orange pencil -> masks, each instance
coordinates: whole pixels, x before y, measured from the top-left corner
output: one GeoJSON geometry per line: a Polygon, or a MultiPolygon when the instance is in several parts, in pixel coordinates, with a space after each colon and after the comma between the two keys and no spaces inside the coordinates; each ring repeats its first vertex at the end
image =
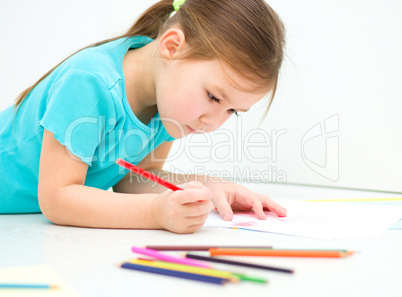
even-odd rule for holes
{"type": "Polygon", "coordinates": [[[269,250],[257,249],[231,249],[217,248],[213,248],[209,250],[211,256],[223,255],[228,256],[268,256],[291,257],[320,257],[339,258],[349,256],[354,252],[350,252],[331,250],[277,250],[273,249],[269,250]]]}

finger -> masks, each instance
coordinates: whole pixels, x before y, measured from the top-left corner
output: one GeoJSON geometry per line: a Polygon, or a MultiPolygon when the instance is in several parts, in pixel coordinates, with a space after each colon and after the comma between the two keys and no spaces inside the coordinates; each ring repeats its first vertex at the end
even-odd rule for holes
{"type": "Polygon", "coordinates": [[[196,188],[201,188],[206,187],[200,182],[196,181],[192,181],[187,183],[181,185],[181,186],[183,189],[196,188]]]}
{"type": "MultiPolygon", "coordinates": [[[[208,188],[200,182],[196,181],[192,181],[188,183],[187,183],[184,188],[185,189],[203,189],[208,188]]],[[[198,200],[198,202],[203,202],[204,200],[205,199],[202,199],[198,200]]],[[[211,194],[211,198],[212,200],[212,196],[211,194]]]]}
{"type": "Polygon", "coordinates": [[[189,227],[193,228],[198,226],[202,227],[207,219],[209,215],[210,214],[205,214],[195,217],[191,218],[191,221],[189,221],[189,227]]]}
{"type": "Polygon", "coordinates": [[[236,205],[236,209],[234,206],[235,205],[232,205],[232,209],[243,211],[248,211],[252,210],[252,206],[248,205],[236,205]]]}
{"type": "Polygon", "coordinates": [[[193,225],[189,226],[188,230],[190,231],[187,233],[193,233],[197,231],[203,227],[204,223],[200,223],[202,224],[193,225]]]}
{"type": "Polygon", "coordinates": [[[212,193],[207,187],[203,186],[201,187],[194,187],[187,188],[182,191],[179,191],[183,193],[176,193],[180,195],[179,198],[179,203],[181,204],[185,204],[197,202],[201,203],[205,201],[208,201],[212,199],[212,193]]]}
{"type": "Polygon", "coordinates": [[[205,222],[202,222],[202,223],[191,225],[187,227],[185,233],[193,233],[197,231],[203,227],[205,222]]]}
{"type": "Polygon", "coordinates": [[[262,195],[261,201],[264,208],[268,209],[274,212],[280,217],[285,217],[287,214],[287,210],[283,207],[268,197],[264,195],[262,195]]]}
{"type": "Polygon", "coordinates": [[[182,228],[178,228],[181,230],[178,232],[183,233],[190,233],[194,232],[198,230],[203,226],[205,222],[208,217],[208,214],[190,218],[186,218],[184,226],[182,228]]]}
{"type": "Polygon", "coordinates": [[[257,199],[255,199],[252,203],[253,210],[257,216],[257,218],[261,219],[262,220],[266,220],[267,218],[263,210],[263,207],[261,201],[257,199]]]}
{"type": "Polygon", "coordinates": [[[186,210],[185,208],[186,217],[190,218],[191,217],[197,217],[202,215],[209,214],[210,211],[214,209],[214,207],[213,203],[209,200],[208,200],[201,203],[196,202],[194,203],[186,204],[185,206],[186,210]]]}
{"type": "Polygon", "coordinates": [[[223,219],[223,220],[228,221],[232,220],[233,216],[233,211],[230,205],[225,196],[225,194],[222,194],[215,198],[214,201],[215,206],[218,211],[223,219]]]}
{"type": "Polygon", "coordinates": [[[208,213],[197,216],[188,218],[186,218],[187,222],[186,220],[188,226],[202,224],[204,224],[209,215],[209,213],[208,213]]]}

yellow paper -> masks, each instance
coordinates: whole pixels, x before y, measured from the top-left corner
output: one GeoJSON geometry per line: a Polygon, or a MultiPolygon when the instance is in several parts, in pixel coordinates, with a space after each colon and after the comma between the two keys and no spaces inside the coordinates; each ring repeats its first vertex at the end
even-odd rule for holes
{"type": "Polygon", "coordinates": [[[52,267],[48,265],[40,265],[36,266],[28,266],[16,267],[0,268],[0,283],[23,283],[42,284],[44,283],[58,286],[58,289],[0,289],[0,296],[3,297],[54,297],[78,297],[78,295],[66,286],[62,279],[52,267]]]}

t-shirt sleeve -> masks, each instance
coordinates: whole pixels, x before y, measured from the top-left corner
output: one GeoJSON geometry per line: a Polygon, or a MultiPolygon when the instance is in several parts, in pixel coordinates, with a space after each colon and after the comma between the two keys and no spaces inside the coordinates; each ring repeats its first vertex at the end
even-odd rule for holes
{"type": "Polygon", "coordinates": [[[91,166],[95,152],[105,134],[105,119],[112,117],[115,110],[111,96],[109,91],[102,80],[97,76],[88,72],[82,71],[70,71],[57,80],[49,89],[46,110],[39,124],[45,129],[53,133],[55,138],[62,144],[67,147],[70,152],[79,158],[84,162],[91,166]]]}

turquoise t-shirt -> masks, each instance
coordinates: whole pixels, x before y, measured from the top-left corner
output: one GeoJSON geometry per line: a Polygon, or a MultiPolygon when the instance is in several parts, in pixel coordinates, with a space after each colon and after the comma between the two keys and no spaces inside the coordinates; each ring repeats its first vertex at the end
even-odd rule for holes
{"type": "Polygon", "coordinates": [[[68,148],[71,153],[89,165],[84,185],[107,190],[123,178],[129,171],[115,164],[116,158],[122,158],[132,163],[136,164],[162,143],[175,139],[167,134],[157,113],[147,125],[143,124],[132,111],[126,97],[124,75],[122,67],[123,58],[129,48],[140,48],[153,40],[143,36],[119,39],[99,46],[83,50],[69,58],[38,84],[21,105],[13,123],[15,113],[13,105],[0,113],[0,213],[25,213],[40,212],[37,195],[40,155],[44,128],[53,133],[57,140],[68,148]]]}

